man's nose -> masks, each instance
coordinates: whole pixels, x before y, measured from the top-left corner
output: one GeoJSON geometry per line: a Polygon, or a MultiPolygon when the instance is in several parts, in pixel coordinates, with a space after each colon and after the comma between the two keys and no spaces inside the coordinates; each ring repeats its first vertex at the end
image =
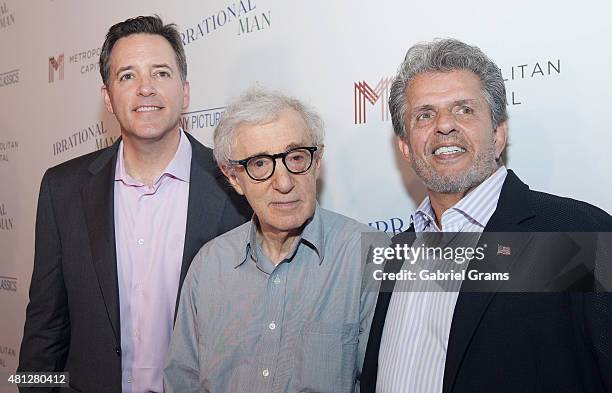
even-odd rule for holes
{"type": "Polygon", "coordinates": [[[294,175],[289,172],[281,160],[278,160],[276,166],[275,171],[272,177],[272,182],[273,188],[282,193],[286,194],[290,192],[294,187],[294,175]]]}
{"type": "Polygon", "coordinates": [[[456,130],[456,123],[454,114],[450,111],[446,110],[441,110],[438,114],[436,118],[436,132],[444,134],[448,134],[456,130]]]}
{"type": "Polygon", "coordinates": [[[138,87],[138,92],[137,92],[139,95],[147,97],[148,96],[155,95],[156,91],[152,78],[148,76],[144,76],[140,78],[140,79],[138,87]]]}

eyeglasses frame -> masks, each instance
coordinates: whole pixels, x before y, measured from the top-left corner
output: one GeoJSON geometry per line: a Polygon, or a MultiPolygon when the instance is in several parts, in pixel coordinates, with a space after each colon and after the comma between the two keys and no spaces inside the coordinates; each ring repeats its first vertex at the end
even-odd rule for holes
{"type": "Polygon", "coordinates": [[[302,174],[308,171],[312,166],[315,159],[314,154],[319,148],[316,146],[305,146],[303,147],[296,147],[282,153],[272,154],[259,154],[239,160],[228,160],[231,165],[240,165],[244,167],[245,171],[250,178],[256,181],[265,181],[272,177],[275,171],[277,158],[280,158],[287,171],[293,174],[302,174]],[[247,169],[247,162],[255,158],[268,158],[272,159],[273,165],[270,175],[261,179],[254,178],[247,169]],[[288,154],[297,150],[307,150],[310,154],[311,160],[307,168],[302,171],[295,172],[288,168],[285,160],[288,154]]]}

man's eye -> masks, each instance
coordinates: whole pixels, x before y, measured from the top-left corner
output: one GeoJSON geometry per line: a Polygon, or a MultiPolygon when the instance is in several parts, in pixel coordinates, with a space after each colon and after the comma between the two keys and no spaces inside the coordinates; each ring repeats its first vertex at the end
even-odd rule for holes
{"type": "Polygon", "coordinates": [[[289,156],[288,155],[289,160],[297,163],[298,162],[304,161],[305,159],[306,158],[304,153],[296,153],[289,156]]]}
{"type": "Polygon", "coordinates": [[[266,165],[266,160],[264,159],[257,159],[252,162],[252,165],[256,167],[262,167],[266,165]]]}
{"type": "Polygon", "coordinates": [[[424,120],[428,120],[432,118],[434,116],[429,112],[426,112],[419,114],[416,116],[416,120],[419,121],[424,120]]]}
{"type": "Polygon", "coordinates": [[[166,71],[159,71],[158,70],[157,75],[164,78],[170,77],[170,73],[166,71]]]}
{"type": "Polygon", "coordinates": [[[133,77],[133,75],[131,74],[124,74],[119,77],[120,82],[121,81],[128,80],[128,79],[132,79],[133,77]]]}
{"type": "Polygon", "coordinates": [[[474,112],[472,108],[468,106],[461,106],[457,109],[457,113],[462,114],[471,114],[474,112]]]}

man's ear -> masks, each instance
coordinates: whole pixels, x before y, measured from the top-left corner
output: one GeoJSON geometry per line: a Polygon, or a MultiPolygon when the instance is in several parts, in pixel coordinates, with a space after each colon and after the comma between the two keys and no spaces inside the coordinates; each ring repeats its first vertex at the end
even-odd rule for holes
{"type": "Polygon", "coordinates": [[[321,164],[324,152],[325,145],[323,144],[322,144],[318,146],[318,150],[313,154],[316,154],[315,160],[314,165],[315,163],[315,177],[317,178],[319,177],[321,164]]]}
{"type": "Polygon", "coordinates": [[[182,108],[184,112],[188,109],[190,101],[190,85],[188,81],[183,82],[183,106],[182,108]]]}
{"type": "Polygon", "coordinates": [[[403,157],[406,161],[411,162],[411,156],[410,152],[409,143],[404,139],[406,138],[398,137],[397,138],[398,147],[403,157]]]}
{"type": "Polygon", "coordinates": [[[507,143],[508,129],[508,120],[505,121],[498,124],[494,131],[495,145],[495,156],[496,160],[499,160],[505,148],[507,143]]]}
{"type": "Polygon", "coordinates": [[[106,85],[101,86],[101,94],[104,101],[105,105],[106,108],[109,113],[114,114],[114,112],[108,89],[106,85]]]}
{"type": "Polygon", "coordinates": [[[237,193],[244,196],[244,192],[240,184],[240,180],[237,178],[235,168],[231,166],[225,165],[221,165],[220,167],[222,172],[228,180],[237,193]]]}

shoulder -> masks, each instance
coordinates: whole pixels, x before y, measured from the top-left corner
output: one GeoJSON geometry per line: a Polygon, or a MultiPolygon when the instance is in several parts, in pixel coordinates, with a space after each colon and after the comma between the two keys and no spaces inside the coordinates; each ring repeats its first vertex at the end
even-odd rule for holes
{"type": "Polygon", "coordinates": [[[528,202],[532,211],[536,212],[539,221],[546,226],[547,230],[556,231],[612,231],[612,217],[603,210],[586,202],[537,191],[530,190],[527,195],[528,202]]]}
{"type": "Polygon", "coordinates": [[[212,149],[204,145],[200,142],[194,137],[188,133],[185,132],[185,136],[186,134],[191,144],[193,154],[197,157],[214,163],[214,158],[212,149]]]}
{"type": "Polygon", "coordinates": [[[249,221],[223,234],[216,237],[203,245],[195,257],[193,261],[191,269],[201,274],[204,270],[207,274],[211,272],[218,272],[225,270],[233,269],[237,263],[245,258],[247,241],[251,225],[251,221],[249,221]]]}
{"type": "Polygon", "coordinates": [[[496,210],[489,223],[495,222],[497,227],[502,227],[509,223],[518,224],[521,230],[539,232],[579,232],[602,231],[612,231],[612,217],[601,209],[582,201],[550,194],[543,192],[531,190],[529,186],[521,181],[513,171],[509,169],[500,196],[496,210]]]}
{"type": "Polygon", "coordinates": [[[94,162],[101,160],[106,162],[112,158],[116,152],[116,146],[112,146],[107,148],[92,152],[69,160],[49,168],[46,171],[43,178],[51,184],[69,184],[76,181],[77,182],[82,180],[82,178],[90,174],[90,168],[94,162]]]}
{"type": "Polygon", "coordinates": [[[112,148],[110,147],[104,149],[92,152],[69,160],[49,168],[47,172],[52,175],[59,176],[72,173],[75,171],[86,169],[100,156],[112,148]]]}
{"type": "Polygon", "coordinates": [[[214,160],[213,150],[199,142],[196,138],[189,134],[190,133],[185,132],[188,138],[191,145],[192,151],[193,160],[197,162],[204,170],[210,173],[215,177],[219,177],[221,173],[217,166],[215,159],[214,160]]]}
{"type": "Polygon", "coordinates": [[[319,208],[319,213],[321,216],[325,232],[337,231],[341,232],[352,233],[377,232],[375,229],[354,219],[332,211],[323,208],[319,208]]]}
{"type": "Polygon", "coordinates": [[[338,213],[325,209],[319,207],[319,213],[321,216],[323,230],[326,246],[331,248],[340,249],[348,247],[356,247],[356,249],[361,249],[360,245],[363,246],[385,245],[389,243],[389,238],[386,233],[377,230],[356,220],[338,213]]]}

